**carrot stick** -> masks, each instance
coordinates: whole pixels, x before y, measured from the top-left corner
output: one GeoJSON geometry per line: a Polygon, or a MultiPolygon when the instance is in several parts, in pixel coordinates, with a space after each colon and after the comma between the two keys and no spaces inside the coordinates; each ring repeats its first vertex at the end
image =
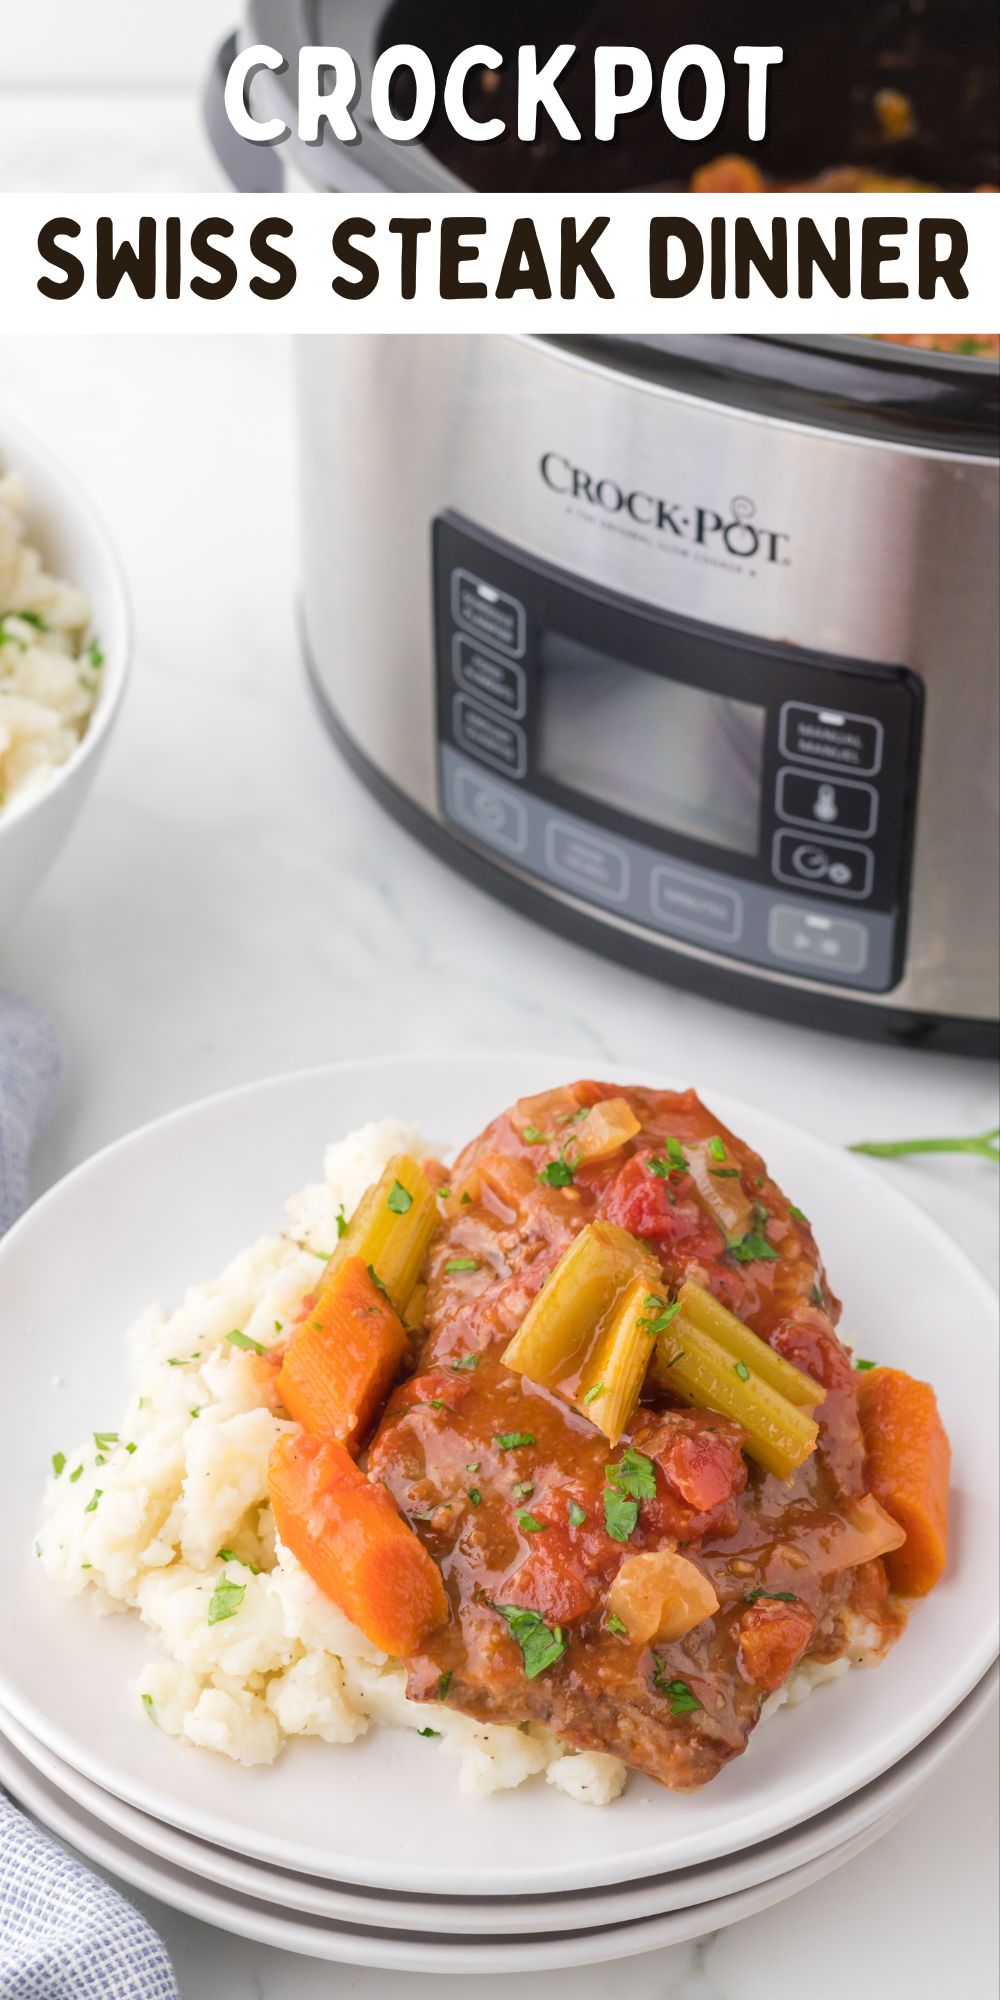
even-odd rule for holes
{"type": "Polygon", "coordinates": [[[873,1494],[907,1535],[902,1547],[883,1557],[891,1587],[902,1595],[924,1595],[935,1586],[946,1566],[950,1448],[932,1387],[896,1369],[879,1367],[862,1374],[858,1386],[859,1412],[866,1446],[868,1483],[873,1494]]]}
{"type": "Polygon", "coordinates": [[[278,1391],[289,1414],[310,1431],[336,1438],[353,1449],[373,1426],[407,1352],[405,1331],[388,1298],[381,1292],[360,1257],[346,1259],[330,1274],[290,1341],[278,1379],[278,1391]]]}
{"type": "Polygon", "coordinates": [[[304,1434],[285,1433],[272,1449],[269,1464],[269,1493],[278,1535],[318,1585],[381,1652],[403,1658],[417,1651],[428,1635],[448,1618],[448,1603],[440,1573],[428,1552],[400,1516],[386,1488],[367,1479],[340,1443],[304,1434]]]}

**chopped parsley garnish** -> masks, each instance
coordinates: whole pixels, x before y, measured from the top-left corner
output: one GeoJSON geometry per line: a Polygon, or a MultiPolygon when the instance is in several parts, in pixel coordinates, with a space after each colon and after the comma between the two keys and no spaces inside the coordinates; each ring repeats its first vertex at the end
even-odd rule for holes
{"type": "Polygon", "coordinates": [[[450,1187],[443,1186],[438,1188],[437,1193],[437,1197],[440,1201],[445,1202],[451,1198],[452,1191],[450,1187]]]}
{"type": "Polygon", "coordinates": [[[654,1671],[652,1685],[656,1692],[667,1695],[671,1715],[675,1716],[693,1712],[699,1709],[702,1705],[686,1680],[680,1679],[667,1680],[666,1675],[668,1671],[661,1657],[653,1651],[654,1671]]]}
{"type": "Polygon", "coordinates": [[[585,1524],[587,1519],[586,1510],[575,1500],[571,1499],[568,1504],[568,1518],[571,1526],[578,1528],[585,1524]]]}
{"type": "Polygon", "coordinates": [[[457,1258],[447,1261],[444,1268],[446,1274],[458,1274],[476,1271],[479,1267],[476,1258],[457,1258]]]}
{"type": "Polygon", "coordinates": [[[517,1516],[518,1527],[525,1533],[530,1534],[544,1532],[549,1524],[540,1520],[532,1513],[525,1511],[518,1511],[517,1516]]]}
{"type": "Polygon", "coordinates": [[[801,1208],[794,1204],[789,1204],[789,1213],[793,1219],[807,1226],[810,1226],[808,1217],[801,1208]]]}
{"type": "Polygon", "coordinates": [[[750,1379],[750,1371],[745,1362],[740,1359],[734,1365],[734,1371],[743,1382],[748,1382],[750,1379]]]}
{"type": "Polygon", "coordinates": [[[413,1206],[413,1197],[398,1179],[394,1179],[386,1200],[386,1206],[394,1215],[406,1215],[413,1206]]]}
{"type": "Polygon", "coordinates": [[[762,1599],[768,1601],[774,1601],[784,1603],[797,1603],[799,1600],[796,1594],[789,1591],[771,1591],[763,1587],[757,1587],[744,1594],[744,1602],[751,1605],[762,1599]]]}
{"type": "Polygon", "coordinates": [[[820,1308],[825,1308],[825,1297],[822,1286],[817,1282],[813,1287],[810,1295],[811,1301],[814,1305],[820,1308]]]}
{"type": "Polygon", "coordinates": [[[621,1493],[638,1500],[655,1498],[656,1490],[654,1461],[630,1446],[625,1448],[617,1465],[606,1467],[607,1482],[621,1493]]]}
{"type": "Polygon", "coordinates": [[[209,1606],[207,1623],[211,1626],[229,1619],[239,1611],[244,1599],[247,1586],[243,1584],[233,1583],[224,1575],[216,1585],[209,1606]]]}
{"type": "Polygon", "coordinates": [[[98,1453],[106,1453],[111,1447],[119,1442],[119,1433],[110,1432],[93,1432],[93,1437],[95,1449],[98,1453]]]}
{"type": "Polygon", "coordinates": [[[370,1279],[374,1286],[386,1299],[391,1304],[391,1296],[387,1287],[378,1275],[372,1264],[367,1264],[367,1271],[370,1279]]]}
{"type": "Polygon", "coordinates": [[[336,1228],[338,1240],[341,1240],[347,1231],[348,1223],[345,1211],[345,1207],[341,1203],[336,1216],[336,1228]]]}
{"type": "Polygon", "coordinates": [[[534,1481],[527,1480],[517,1483],[512,1489],[512,1497],[515,1501],[520,1502],[530,1497],[534,1491],[534,1481]]]}
{"type": "Polygon", "coordinates": [[[709,1156],[716,1162],[726,1162],[727,1154],[725,1145],[721,1138],[716,1135],[709,1139],[707,1148],[709,1156]]]}
{"type": "Polygon", "coordinates": [[[494,1609],[505,1619],[521,1650],[526,1678],[533,1679],[557,1662],[563,1655],[566,1649],[563,1631],[559,1626],[549,1628],[537,1613],[517,1606],[494,1605],[494,1609]]]}
{"type": "Polygon", "coordinates": [[[469,1488],[467,1495],[469,1501],[473,1508],[478,1508],[481,1502],[481,1491],[477,1488],[469,1488]]]}
{"type": "Polygon", "coordinates": [[[455,1360],[452,1364],[453,1371],[472,1371],[478,1367],[480,1358],[478,1354],[468,1354],[455,1360]]]}
{"type": "Polygon", "coordinates": [[[241,1350],[250,1351],[258,1355],[264,1355],[267,1351],[266,1346],[239,1330],[233,1330],[226,1336],[228,1343],[241,1350]]]}
{"type": "Polygon", "coordinates": [[[65,1455],[61,1452],[57,1452],[52,1455],[51,1461],[54,1478],[59,1478],[64,1470],[66,1462],[65,1455]]]}
{"type": "Polygon", "coordinates": [[[154,1700],[151,1694],[144,1692],[141,1695],[141,1700],[144,1707],[151,1720],[155,1721],[154,1708],[154,1700]]]}
{"type": "Polygon", "coordinates": [[[622,1543],[628,1542],[638,1523],[639,1505],[637,1500],[624,1497],[611,1486],[606,1486],[604,1492],[604,1511],[606,1531],[611,1538],[622,1543]]]}
{"type": "Polygon", "coordinates": [[[421,1738],[440,1738],[442,1732],[430,1727],[425,1727],[420,1729],[418,1733],[421,1738]]]}
{"type": "Polygon", "coordinates": [[[539,1182],[554,1188],[566,1188],[574,1183],[575,1169],[562,1152],[557,1159],[550,1162],[538,1175],[539,1182]]]}
{"type": "Polygon", "coordinates": [[[629,1540],[638,1523],[640,1501],[656,1497],[655,1470],[652,1460],[631,1447],[626,1447],[618,1463],[605,1468],[607,1482],[604,1493],[604,1514],[606,1531],[612,1539],[625,1543],[629,1540]]]}
{"type": "Polygon", "coordinates": [[[710,1168],[709,1171],[712,1178],[722,1179],[739,1178],[739,1169],[734,1167],[722,1167],[718,1168],[710,1168]]]}
{"type": "Polygon", "coordinates": [[[95,1488],[91,1498],[83,1511],[87,1514],[96,1511],[99,1502],[102,1496],[102,1489],[95,1488]]]}
{"type": "Polygon", "coordinates": [[[637,1325],[652,1339],[667,1327],[679,1313],[681,1309],[679,1300],[670,1302],[658,1295],[650,1293],[644,1298],[643,1305],[651,1317],[638,1320],[637,1325]]]}
{"type": "Polygon", "coordinates": [[[531,1146],[546,1143],[547,1135],[541,1131],[533,1124],[528,1124],[521,1133],[522,1142],[531,1146]]]}
{"type": "Polygon", "coordinates": [[[667,1138],[663,1143],[665,1157],[654,1157],[649,1160],[649,1171],[658,1177],[667,1178],[671,1173],[686,1174],[689,1170],[684,1150],[680,1142],[675,1138],[667,1138]]]}
{"type": "Polygon", "coordinates": [[[495,1440],[500,1450],[505,1451],[534,1445],[536,1441],[535,1434],[528,1432],[511,1431],[496,1435],[495,1440]]]}
{"type": "Polygon", "coordinates": [[[858,1357],[854,1357],[853,1366],[856,1372],[867,1372],[878,1366],[873,1361],[858,1357]]]}
{"type": "Polygon", "coordinates": [[[768,1242],[761,1228],[757,1228],[747,1233],[739,1240],[729,1246],[730,1255],[739,1263],[748,1263],[754,1261],[777,1261],[778,1253],[768,1242]]]}
{"type": "Polygon", "coordinates": [[[221,1548],[216,1553],[218,1560],[224,1563],[236,1562],[246,1567],[255,1575],[260,1574],[258,1566],[248,1559],[237,1555],[233,1550],[226,1548],[221,1548]]]}
{"type": "Polygon", "coordinates": [[[460,1198],[460,1205],[471,1205],[472,1197],[468,1192],[463,1192],[460,1198]]]}
{"type": "Polygon", "coordinates": [[[452,1671],[448,1670],[439,1676],[437,1687],[437,1695],[439,1700],[444,1700],[449,1692],[453,1676],[452,1671]]]}
{"type": "Polygon", "coordinates": [[[69,1483],[76,1483],[82,1475],[83,1467],[81,1462],[69,1476],[69,1483]]]}
{"type": "Polygon", "coordinates": [[[605,1393],[605,1386],[602,1381],[591,1387],[582,1398],[582,1402],[584,1406],[588,1406],[594,1402],[605,1393]]]}
{"type": "Polygon", "coordinates": [[[605,1622],[605,1628],[614,1635],[629,1636],[627,1627],[617,1614],[610,1613],[605,1622]]]}
{"type": "Polygon", "coordinates": [[[472,1462],[468,1462],[465,1469],[470,1473],[476,1473],[480,1468],[480,1461],[474,1461],[472,1462]]]}

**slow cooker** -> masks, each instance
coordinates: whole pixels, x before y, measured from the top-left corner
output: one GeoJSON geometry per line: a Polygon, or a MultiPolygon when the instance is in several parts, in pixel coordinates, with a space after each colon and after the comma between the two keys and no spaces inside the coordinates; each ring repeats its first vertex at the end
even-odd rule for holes
{"type": "MultiPolygon", "coordinates": [[[[805,1023],[983,1053],[996,1048],[998,1005],[998,373],[990,362],[856,339],[701,338],[567,339],[475,335],[310,338],[299,346],[306,651],[321,710],[345,756],[398,820],[466,875],[544,924],[669,981],[805,1023]]],[[[390,148],[375,133],[373,147],[300,149],[315,185],[392,185],[449,184],[425,147],[390,148]]],[[[251,37],[288,47],[288,12],[308,14],[309,39],[352,43],[343,6],[275,10],[260,0],[251,37]]],[[[285,147],[265,150],[267,171],[289,172],[285,147]]],[[[363,33],[378,36],[385,19],[367,8],[363,33]]]]}

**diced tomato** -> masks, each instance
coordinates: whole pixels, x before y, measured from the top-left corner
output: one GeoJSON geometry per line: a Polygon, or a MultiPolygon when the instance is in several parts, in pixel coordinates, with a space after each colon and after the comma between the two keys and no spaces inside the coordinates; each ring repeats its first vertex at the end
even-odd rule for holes
{"type": "Polygon", "coordinates": [[[845,1494],[859,1494],[865,1490],[864,1472],[865,1446],[858,1409],[858,1376],[825,1315],[817,1307],[805,1306],[777,1323],[769,1337],[769,1344],[780,1355],[824,1387],[827,1395],[814,1413],[819,1427],[818,1449],[845,1494]]]}
{"type": "Polygon", "coordinates": [[[722,1515],[747,1483],[747,1466],[742,1454],[742,1433],[740,1427],[713,1413],[676,1411],[655,1415],[646,1412],[635,1427],[634,1440],[639,1449],[654,1460],[663,1477],[655,1499],[644,1507],[644,1522],[658,1534],[690,1539],[722,1526],[722,1515]]]}
{"type": "Polygon", "coordinates": [[[850,1359],[833,1331],[825,1314],[815,1307],[804,1307],[777,1324],[769,1337],[769,1343],[775,1351],[829,1391],[847,1386],[855,1393],[857,1384],[850,1359]]]}
{"type": "Polygon", "coordinates": [[[589,1577],[581,1570],[567,1530],[554,1524],[533,1538],[534,1544],[528,1557],[502,1587],[503,1602],[535,1611],[548,1623],[561,1624],[574,1622],[584,1617],[595,1606],[600,1590],[600,1581],[589,1577]]]}
{"type": "Polygon", "coordinates": [[[686,1263],[695,1259],[712,1264],[724,1248],[722,1233],[699,1203],[684,1192],[685,1175],[671,1174],[668,1179],[651,1171],[650,1160],[659,1157],[654,1151],[630,1155],[613,1181],[600,1207],[607,1219],[686,1263]]]}
{"type": "Polygon", "coordinates": [[[744,1678],[760,1690],[770,1694],[782,1685],[808,1646],[815,1628],[814,1614],[803,1604],[787,1604],[776,1601],[762,1600],[744,1610],[739,1620],[738,1663],[744,1678]]]}
{"type": "Polygon", "coordinates": [[[747,1474],[741,1451],[724,1437],[701,1430],[679,1435],[671,1448],[664,1465],[667,1480],[691,1508],[700,1513],[712,1511],[745,1485],[747,1474]]]}
{"type": "Polygon", "coordinates": [[[398,1415],[407,1410],[422,1406],[455,1410],[467,1395],[471,1384],[471,1374],[455,1368],[413,1377],[401,1384],[394,1393],[387,1407],[386,1415],[398,1415]]]}

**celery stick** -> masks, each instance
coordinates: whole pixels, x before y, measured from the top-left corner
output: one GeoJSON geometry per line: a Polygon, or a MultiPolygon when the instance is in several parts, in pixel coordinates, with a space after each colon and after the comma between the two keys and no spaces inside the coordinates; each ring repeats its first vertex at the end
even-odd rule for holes
{"type": "Polygon", "coordinates": [[[380,1180],[367,1190],[327,1266],[329,1275],[348,1257],[361,1257],[387,1292],[397,1313],[403,1317],[420,1275],[427,1248],[440,1219],[436,1195],[417,1161],[407,1156],[397,1156],[390,1161],[380,1180]]]}
{"type": "Polygon", "coordinates": [[[706,1334],[682,1310],[658,1337],[653,1371],[660,1386],[690,1406],[717,1411],[742,1425],[747,1434],[746,1451],[770,1472],[787,1479],[814,1451],[818,1434],[817,1424],[755,1373],[744,1359],[734,1356],[706,1334]]]}
{"type": "Polygon", "coordinates": [[[678,1295],[683,1312],[689,1322],[724,1348],[735,1358],[744,1361],[759,1378],[792,1404],[810,1409],[825,1400],[825,1389],[777,1354],[708,1292],[687,1281],[681,1287],[678,1295]]]}

